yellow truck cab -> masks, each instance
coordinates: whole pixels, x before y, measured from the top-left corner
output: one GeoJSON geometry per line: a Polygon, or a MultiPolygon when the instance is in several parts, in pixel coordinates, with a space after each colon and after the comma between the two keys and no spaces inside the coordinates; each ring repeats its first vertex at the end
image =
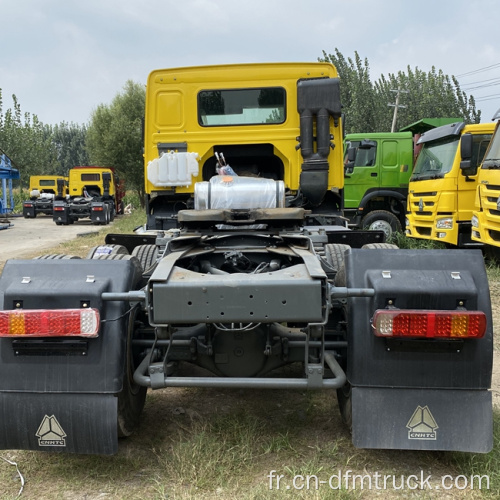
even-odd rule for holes
{"type": "Polygon", "coordinates": [[[467,124],[460,122],[436,128],[424,133],[418,142],[422,147],[410,178],[407,208],[406,233],[407,237],[439,241],[451,246],[466,247],[477,245],[471,242],[471,220],[478,177],[478,167],[487,148],[494,129],[494,123],[476,124],[467,124]]]}
{"type": "Polygon", "coordinates": [[[193,207],[195,183],[207,182],[218,173],[219,159],[229,165],[237,175],[266,178],[282,182],[287,206],[300,206],[316,212],[341,213],[344,182],[340,92],[336,68],[331,63],[273,63],[206,66],[155,70],[148,77],[145,116],[145,184],[148,227],[152,229],[167,229],[175,227],[177,210],[193,207]]]}
{"type": "Polygon", "coordinates": [[[488,245],[496,247],[500,247],[500,134],[499,130],[500,118],[500,110],[498,110],[492,119],[496,121],[495,131],[481,165],[479,169],[477,187],[475,201],[475,207],[472,218],[472,240],[488,245]]]}
{"type": "MultiPolygon", "coordinates": [[[[111,179],[114,174],[111,168],[91,166],[77,166],[69,170],[69,195],[72,197],[102,196],[105,190],[103,180],[106,175],[111,179]]],[[[109,184],[109,196],[114,196],[116,191],[115,184],[111,181],[109,184]]]]}
{"type": "Polygon", "coordinates": [[[38,195],[33,191],[38,191],[38,194],[48,193],[53,194],[57,194],[57,180],[61,178],[64,182],[64,193],[66,196],[68,189],[68,176],[52,175],[41,175],[39,176],[31,176],[29,186],[30,196],[34,196],[38,195]]]}
{"type": "Polygon", "coordinates": [[[29,189],[30,199],[23,202],[23,218],[34,218],[39,214],[52,215],[53,211],[53,201],[58,192],[58,186],[61,188],[63,197],[68,194],[68,177],[59,175],[41,175],[37,176],[30,176],[29,189]]]}
{"type": "Polygon", "coordinates": [[[69,194],[64,197],[60,183],[58,193],[54,201],[53,220],[58,225],[67,225],[84,218],[90,218],[92,224],[107,224],[113,221],[116,213],[123,213],[123,205],[124,187],[117,177],[114,167],[84,166],[76,166],[69,170],[69,194]]]}

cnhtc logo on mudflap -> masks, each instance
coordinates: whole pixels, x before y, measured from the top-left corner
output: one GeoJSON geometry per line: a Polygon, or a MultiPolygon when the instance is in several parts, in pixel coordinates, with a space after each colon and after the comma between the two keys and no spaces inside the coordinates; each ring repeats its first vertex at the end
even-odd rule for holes
{"type": "Polygon", "coordinates": [[[54,415],[51,416],[45,415],[35,435],[39,438],[39,446],[66,446],[65,438],[66,434],[59,423],[54,415]]]}
{"type": "Polygon", "coordinates": [[[408,439],[417,440],[436,440],[436,429],[439,428],[427,405],[424,407],[418,406],[406,426],[409,430],[408,435],[408,439]]]}

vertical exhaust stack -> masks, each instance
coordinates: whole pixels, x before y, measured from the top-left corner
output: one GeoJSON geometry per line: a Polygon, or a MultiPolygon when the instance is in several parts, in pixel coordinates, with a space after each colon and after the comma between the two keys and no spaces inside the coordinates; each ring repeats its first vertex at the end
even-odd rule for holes
{"type": "Polygon", "coordinates": [[[316,206],[321,204],[328,188],[328,178],[329,168],[328,157],[331,149],[335,145],[331,142],[329,117],[333,117],[335,126],[337,127],[341,113],[339,78],[304,79],[297,83],[297,103],[300,116],[300,146],[303,159],[302,169],[300,177],[300,190],[312,205],[316,206]],[[314,151],[314,130],[316,130],[316,151],[314,151]]]}
{"type": "Polygon", "coordinates": [[[111,173],[107,172],[103,172],[102,174],[103,186],[103,195],[104,199],[109,199],[110,197],[111,173]]]}
{"type": "Polygon", "coordinates": [[[64,193],[65,183],[64,179],[57,179],[56,183],[57,185],[57,192],[56,199],[62,200],[63,198],[64,200],[64,193]]]}

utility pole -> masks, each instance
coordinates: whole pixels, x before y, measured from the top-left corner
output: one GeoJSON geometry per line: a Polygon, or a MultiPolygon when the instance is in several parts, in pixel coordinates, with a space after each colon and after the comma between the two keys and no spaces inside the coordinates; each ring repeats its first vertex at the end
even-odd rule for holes
{"type": "Polygon", "coordinates": [[[399,86],[397,90],[391,90],[391,92],[395,92],[396,94],[396,100],[395,104],[388,104],[388,106],[393,107],[394,107],[393,119],[392,123],[391,132],[395,132],[397,116],[398,108],[406,108],[406,106],[402,105],[399,104],[400,94],[403,93],[410,93],[407,91],[401,91],[399,86]]]}

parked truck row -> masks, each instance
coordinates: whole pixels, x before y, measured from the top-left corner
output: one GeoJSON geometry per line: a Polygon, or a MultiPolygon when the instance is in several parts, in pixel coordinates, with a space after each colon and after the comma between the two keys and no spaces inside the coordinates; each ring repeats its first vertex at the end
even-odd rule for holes
{"type": "Polygon", "coordinates": [[[117,453],[119,436],[129,436],[140,423],[147,391],[170,387],[210,387],[321,390],[337,404],[355,447],[372,448],[488,452],[493,446],[491,381],[493,352],[491,307],[482,252],[478,250],[402,250],[385,242],[384,231],[350,231],[343,216],[344,164],[340,84],[335,66],[317,62],[205,66],[154,70],[148,77],[146,94],[144,160],[147,221],[142,231],[126,235],[111,234],[84,259],[53,258],[7,261],[0,277],[0,448],[99,454],[117,453]],[[286,365],[300,366],[300,371],[282,370],[286,365]]]}
{"type": "Polygon", "coordinates": [[[58,225],[66,225],[71,224],[80,219],[90,219],[92,224],[107,224],[113,220],[116,214],[123,213],[123,198],[125,194],[123,183],[118,178],[114,168],[110,168],[95,166],[77,166],[70,169],[68,176],[30,176],[30,199],[23,203],[23,217],[28,218],[34,218],[39,214],[52,215],[54,222],[58,225]]]}
{"type": "Polygon", "coordinates": [[[442,125],[459,121],[457,118],[425,118],[403,128],[400,132],[388,133],[362,133],[346,134],[344,142],[345,185],[344,200],[344,214],[348,218],[350,227],[383,230],[389,238],[393,232],[402,232],[405,225],[408,188],[409,180],[413,170],[414,162],[420,148],[417,142],[423,132],[442,125]]]}
{"type": "MultiPolygon", "coordinates": [[[[493,133],[494,123],[467,125],[456,118],[421,119],[396,133],[361,133],[347,134],[344,139],[344,174],[343,213],[351,228],[381,230],[389,237],[395,232],[405,232],[408,237],[439,241],[450,246],[465,247],[500,246],[500,224],[495,213],[489,210],[488,230],[481,237],[481,231],[476,230],[471,234],[471,219],[476,226],[485,224],[481,200],[491,204],[491,193],[499,183],[496,169],[480,164],[493,133]],[[422,148],[423,152],[420,162],[416,161],[422,148]],[[472,211],[479,210],[472,220],[472,211]]],[[[30,181],[30,199],[23,203],[24,218],[34,218],[38,214],[53,215],[57,225],[68,224],[82,218],[90,218],[93,224],[106,224],[123,211],[123,188],[117,179],[113,169],[103,169],[99,167],[76,167],[70,171],[73,187],[70,193],[68,176],[31,176],[30,181]],[[55,199],[57,208],[54,215],[55,199]]],[[[164,155],[161,161],[166,164],[173,155],[164,155]]],[[[149,175],[155,177],[155,165],[149,168],[149,175]]],[[[162,180],[168,186],[173,180],[162,180]]],[[[191,158],[191,165],[197,165],[191,158]]]]}
{"type": "MultiPolygon", "coordinates": [[[[404,132],[388,133],[347,134],[345,138],[345,182],[344,211],[351,227],[383,230],[387,236],[404,229],[407,237],[441,242],[450,247],[463,248],[491,248],[500,247],[500,224],[498,199],[500,195],[500,174],[497,167],[498,147],[497,141],[491,140],[496,127],[495,123],[468,124],[456,119],[424,120],[404,128],[404,132]]],[[[500,113],[493,120],[500,119],[500,113]]]]}

